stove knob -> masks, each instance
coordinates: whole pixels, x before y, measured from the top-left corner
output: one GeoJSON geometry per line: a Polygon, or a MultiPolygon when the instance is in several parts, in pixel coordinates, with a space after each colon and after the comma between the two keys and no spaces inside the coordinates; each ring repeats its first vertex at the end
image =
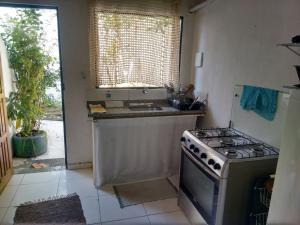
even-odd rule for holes
{"type": "Polygon", "coordinates": [[[196,148],[195,147],[194,144],[191,144],[189,148],[192,149],[196,148]]]}
{"type": "Polygon", "coordinates": [[[221,168],[220,164],[216,163],[214,166],[214,169],[218,170],[222,169],[221,168]]]}
{"type": "Polygon", "coordinates": [[[187,141],[186,140],[186,138],[185,137],[181,137],[180,141],[183,142],[187,141]]]}
{"type": "Polygon", "coordinates": [[[215,163],[216,162],[212,159],[209,159],[208,162],[209,165],[214,165],[215,163]]]}
{"type": "Polygon", "coordinates": [[[193,149],[194,153],[199,153],[199,148],[195,147],[197,148],[194,148],[194,151],[193,149]]]}
{"type": "Polygon", "coordinates": [[[203,159],[207,158],[207,154],[205,153],[203,153],[199,156],[203,159]]]}

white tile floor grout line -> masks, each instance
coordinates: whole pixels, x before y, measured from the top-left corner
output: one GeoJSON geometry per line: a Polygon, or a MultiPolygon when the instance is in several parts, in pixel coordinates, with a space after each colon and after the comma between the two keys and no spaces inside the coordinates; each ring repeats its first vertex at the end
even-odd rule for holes
{"type": "Polygon", "coordinates": [[[3,207],[6,208],[5,213],[4,212],[3,216],[0,221],[1,223],[0,224],[1,224],[5,217],[7,212],[8,212],[9,208],[10,207],[3,207]]]}
{"type": "Polygon", "coordinates": [[[180,212],[180,210],[172,210],[170,211],[159,212],[157,213],[146,214],[146,216],[150,216],[162,214],[174,213],[175,212],[180,212]]]}
{"type": "Polygon", "coordinates": [[[142,205],[144,209],[147,219],[149,223],[149,225],[151,225],[150,219],[149,219],[146,208],[145,207],[143,202],[142,205]]]}
{"type": "MultiPolygon", "coordinates": [[[[14,199],[15,198],[18,191],[20,187],[21,183],[21,182],[17,185],[17,189],[14,194],[9,204],[9,207],[12,207],[12,203],[14,199]]],[[[23,175],[23,177],[24,177],[24,176],[23,175]]],[[[22,179],[23,179],[23,178],[22,177],[22,179]]]]}
{"type": "Polygon", "coordinates": [[[149,215],[148,216],[147,211],[143,203],[143,207],[144,207],[147,218],[147,219],[149,223],[149,225],[151,225],[151,220],[150,222],[149,215]]]}
{"type": "Polygon", "coordinates": [[[100,225],[101,223],[101,216],[100,203],[100,198],[98,189],[95,187],[97,191],[97,195],[98,207],[99,214],[100,220],[100,225]]]}
{"type": "Polygon", "coordinates": [[[151,222],[149,216],[147,214],[147,220],[148,218],[149,225],[151,225],[151,222]]]}
{"type": "MultiPolygon", "coordinates": [[[[101,223],[107,223],[119,221],[129,220],[134,219],[147,217],[147,215],[143,215],[145,216],[138,216],[127,218],[113,220],[109,220],[104,222],[101,221],[101,223]]],[[[163,214],[162,212],[161,214],[163,214]]]]}
{"type": "MultiPolygon", "coordinates": [[[[144,216],[140,216],[127,218],[115,220],[110,220],[103,222],[101,221],[101,223],[105,223],[117,221],[121,221],[125,220],[138,218],[147,217],[148,221],[149,221],[149,225],[151,225],[151,220],[150,222],[149,216],[159,215],[164,214],[174,213],[177,212],[181,212],[180,210],[176,209],[177,210],[172,210],[161,212],[154,213],[148,214],[147,215],[147,211],[144,205],[144,203],[140,203],[142,204],[136,204],[138,205],[142,205],[143,208],[145,212],[145,215],[144,216]]],[[[100,217],[100,221],[101,219],[101,215],[100,204],[100,200],[99,203],[100,217]]],[[[166,198],[165,200],[167,200],[166,198]]],[[[147,203],[146,201],[145,203],[147,203]]]]}
{"type": "Polygon", "coordinates": [[[25,175],[24,173],[21,179],[21,180],[18,185],[21,185],[24,179],[25,175]]]}
{"type": "Polygon", "coordinates": [[[59,188],[62,175],[62,169],[60,172],[58,183],[56,192],[56,196],[58,196],[59,188]]]}

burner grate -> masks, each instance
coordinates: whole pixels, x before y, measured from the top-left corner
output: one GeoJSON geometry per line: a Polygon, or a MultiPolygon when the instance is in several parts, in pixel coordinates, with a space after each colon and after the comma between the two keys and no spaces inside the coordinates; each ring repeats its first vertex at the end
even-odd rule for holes
{"type": "Polygon", "coordinates": [[[200,140],[208,146],[212,148],[218,149],[219,148],[229,147],[248,146],[256,145],[257,143],[243,137],[237,136],[235,137],[224,137],[206,138],[201,138],[200,140]]]}
{"type": "Polygon", "coordinates": [[[228,137],[241,136],[235,130],[228,128],[211,128],[209,129],[201,129],[193,131],[190,132],[196,137],[199,138],[207,138],[224,137],[228,137]]]}
{"type": "Polygon", "coordinates": [[[267,156],[278,155],[278,152],[273,148],[260,143],[258,144],[250,145],[246,146],[242,146],[228,147],[220,148],[216,149],[216,151],[228,157],[229,158],[243,159],[244,158],[251,158],[267,156]],[[234,157],[232,157],[228,156],[227,152],[229,151],[232,150],[236,152],[236,156],[234,157]],[[257,148],[258,148],[262,150],[260,153],[256,153],[254,149],[257,148]]]}
{"type": "Polygon", "coordinates": [[[208,129],[202,129],[196,130],[191,132],[194,136],[211,148],[228,158],[234,158],[238,159],[247,158],[260,157],[274,155],[278,155],[277,150],[271,146],[265,144],[243,133],[231,128],[212,128],[208,129]]]}

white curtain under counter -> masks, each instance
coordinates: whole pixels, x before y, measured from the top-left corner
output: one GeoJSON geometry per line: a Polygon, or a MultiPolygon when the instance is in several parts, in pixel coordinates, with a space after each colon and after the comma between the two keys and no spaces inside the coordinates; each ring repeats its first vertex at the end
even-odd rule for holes
{"type": "Polygon", "coordinates": [[[180,116],[146,117],[112,119],[94,120],[94,155],[93,160],[95,184],[98,187],[105,184],[112,183],[119,183],[163,177],[169,177],[179,172],[180,156],[180,138],[183,131],[187,129],[194,129],[196,121],[197,115],[184,115],[180,116]]]}

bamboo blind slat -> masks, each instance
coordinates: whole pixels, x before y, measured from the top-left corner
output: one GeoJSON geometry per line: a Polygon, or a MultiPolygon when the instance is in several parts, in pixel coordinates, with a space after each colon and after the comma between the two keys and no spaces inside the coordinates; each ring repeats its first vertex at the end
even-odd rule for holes
{"type": "Polygon", "coordinates": [[[101,87],[132,87],[137,86],[162,87],[167,83],[171,82],[175,85],[178,85],[179,75],[179,58],[180,36],[180,19],[177,12],[178,8],[178,1],[171,0],[163,1],[156,0],[142,1],[112,1],[103,0],[94,2],[90,9],[90,25],[89,29],[90,37],[90,65],[91,73],[96,76],[96,86],[101,87]]]}

